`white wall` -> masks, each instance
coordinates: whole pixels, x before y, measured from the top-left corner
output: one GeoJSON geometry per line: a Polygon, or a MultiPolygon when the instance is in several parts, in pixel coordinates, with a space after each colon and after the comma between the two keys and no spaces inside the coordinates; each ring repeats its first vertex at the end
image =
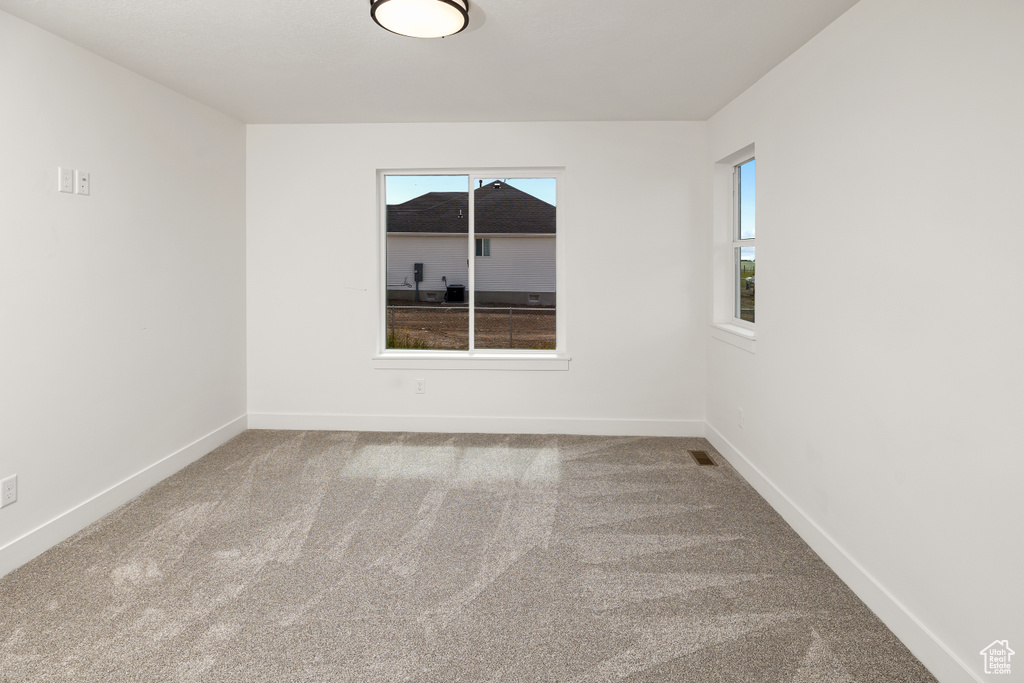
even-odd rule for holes
{"type": "Polygon", "coordinates": [[[249,126],[247,162],[248,374],[250,425],[261,426],[548,431],[700,432],[704,415],[707,298],[706,237],[708,182],[705,123],[662,123],[388,124],[249,126]],[[372,362],[378,336],[378,278],[377,169],[467,167],[565,167],[565,188],[558,200],[567,255],[566,287],[558,295],[565,304],[570,370],[555,372],[376,370],[372,362]],[[414,379],[427,378],[427,394],[414,394],[414,379]]]}
{"type": "MultiPolygon", "coordinates": [[[[1021,427],[1024,421],[1020,252],[1024,179],[1024,4],[1007,0],[864,0],[711,120],[711,161],[754,142],[758,163],[758,284],[756,354],[716,340],[710,341],[709,422],[714,438],[829,560],[943,681],[982,680],[980,650],[998,637],[1020,652],[1024,646],[1024,567],[1021,427]],[[738,407],[745,409],[745,427],[736,424],[738,407]]],[[[1024,659],[1014,679],[1024,681],[1024,659]]]]}
{"type": "Polygon", "coordinates": [[[0,575],[133,496],[245,426],[244,251],[245,126],[0,11],[0,361],[0,477],[18,473],[19,501],[0,511],[0,575]],[[58,164],[91,171],[92,193],[89,197],[57,193],[58,164]]]}

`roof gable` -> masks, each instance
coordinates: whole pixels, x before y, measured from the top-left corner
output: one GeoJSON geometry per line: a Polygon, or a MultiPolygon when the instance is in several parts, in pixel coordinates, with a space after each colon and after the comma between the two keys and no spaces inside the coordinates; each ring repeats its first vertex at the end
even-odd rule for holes
{"type": "Polygon", "coordinates": [[[468,233],[468,194],[459,192],[430,192],[400,204],[387,206],[386,228],[388,232],[445,233],[468,233]]]}
{"type": "MultiPolygon", "coordinates": [[[[500,181],[493,181],[474,190],[475,206],[476,234],[555,234],[556,207],[540,199],[500,181]]],[[[387,206],[387,233],[468,233],[468,193],[456,192],[430,192],[402,203],[387,206]]]]}

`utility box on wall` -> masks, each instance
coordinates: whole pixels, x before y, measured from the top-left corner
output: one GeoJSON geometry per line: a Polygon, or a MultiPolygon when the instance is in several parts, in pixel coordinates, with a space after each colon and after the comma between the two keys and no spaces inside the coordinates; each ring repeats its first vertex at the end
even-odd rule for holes
{"type": "Polygon", "coordinates": [[[414,282],[423,282],[423,263],[414,263],[414,282]]]}

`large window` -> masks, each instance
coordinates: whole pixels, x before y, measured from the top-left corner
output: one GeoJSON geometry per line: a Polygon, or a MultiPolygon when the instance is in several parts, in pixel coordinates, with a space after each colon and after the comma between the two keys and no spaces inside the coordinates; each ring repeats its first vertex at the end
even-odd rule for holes
{"type": "Polygon", "coordinates": [[[557,300],[558,174],[502,172],[436,174],[397,172],[382,172],[382,243],[384,248],[383,350],[418,350],[472,355],[476,350],[517,352],[560,351],[557,300]]]}
{"type": "Polygon", "coordinates": [[[755,268],[755,239],[756,235],[755,214],[755,159],[751,158],[733,167],[734,208],[733,254],[735,266],[733,283],[735,306],[734,315],[736,319],[751,324],[755,323],[755,297],[756,291],[755,268]]]}

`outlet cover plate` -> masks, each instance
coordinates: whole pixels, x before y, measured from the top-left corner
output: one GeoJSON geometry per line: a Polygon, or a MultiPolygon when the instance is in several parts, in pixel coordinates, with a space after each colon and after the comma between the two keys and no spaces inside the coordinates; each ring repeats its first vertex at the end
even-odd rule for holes
{"type": "Polygon", "coordinates": [[[74,193],[74,169],[63,167],[58,167],[58,191],[65,193],[74,193]]]}
{"type": "Polygon", "coordinates": [[[75,193],[79,195],[90,195],[90,175],[88,171],[76,170],[75,173],[76,180],[75,187],[75,193]]]}
{"type": "Polygon", "coordinates": [[[17,475],[12,475],[0,481],[0,508],[5,507],[17,501],[17,475]]]}

